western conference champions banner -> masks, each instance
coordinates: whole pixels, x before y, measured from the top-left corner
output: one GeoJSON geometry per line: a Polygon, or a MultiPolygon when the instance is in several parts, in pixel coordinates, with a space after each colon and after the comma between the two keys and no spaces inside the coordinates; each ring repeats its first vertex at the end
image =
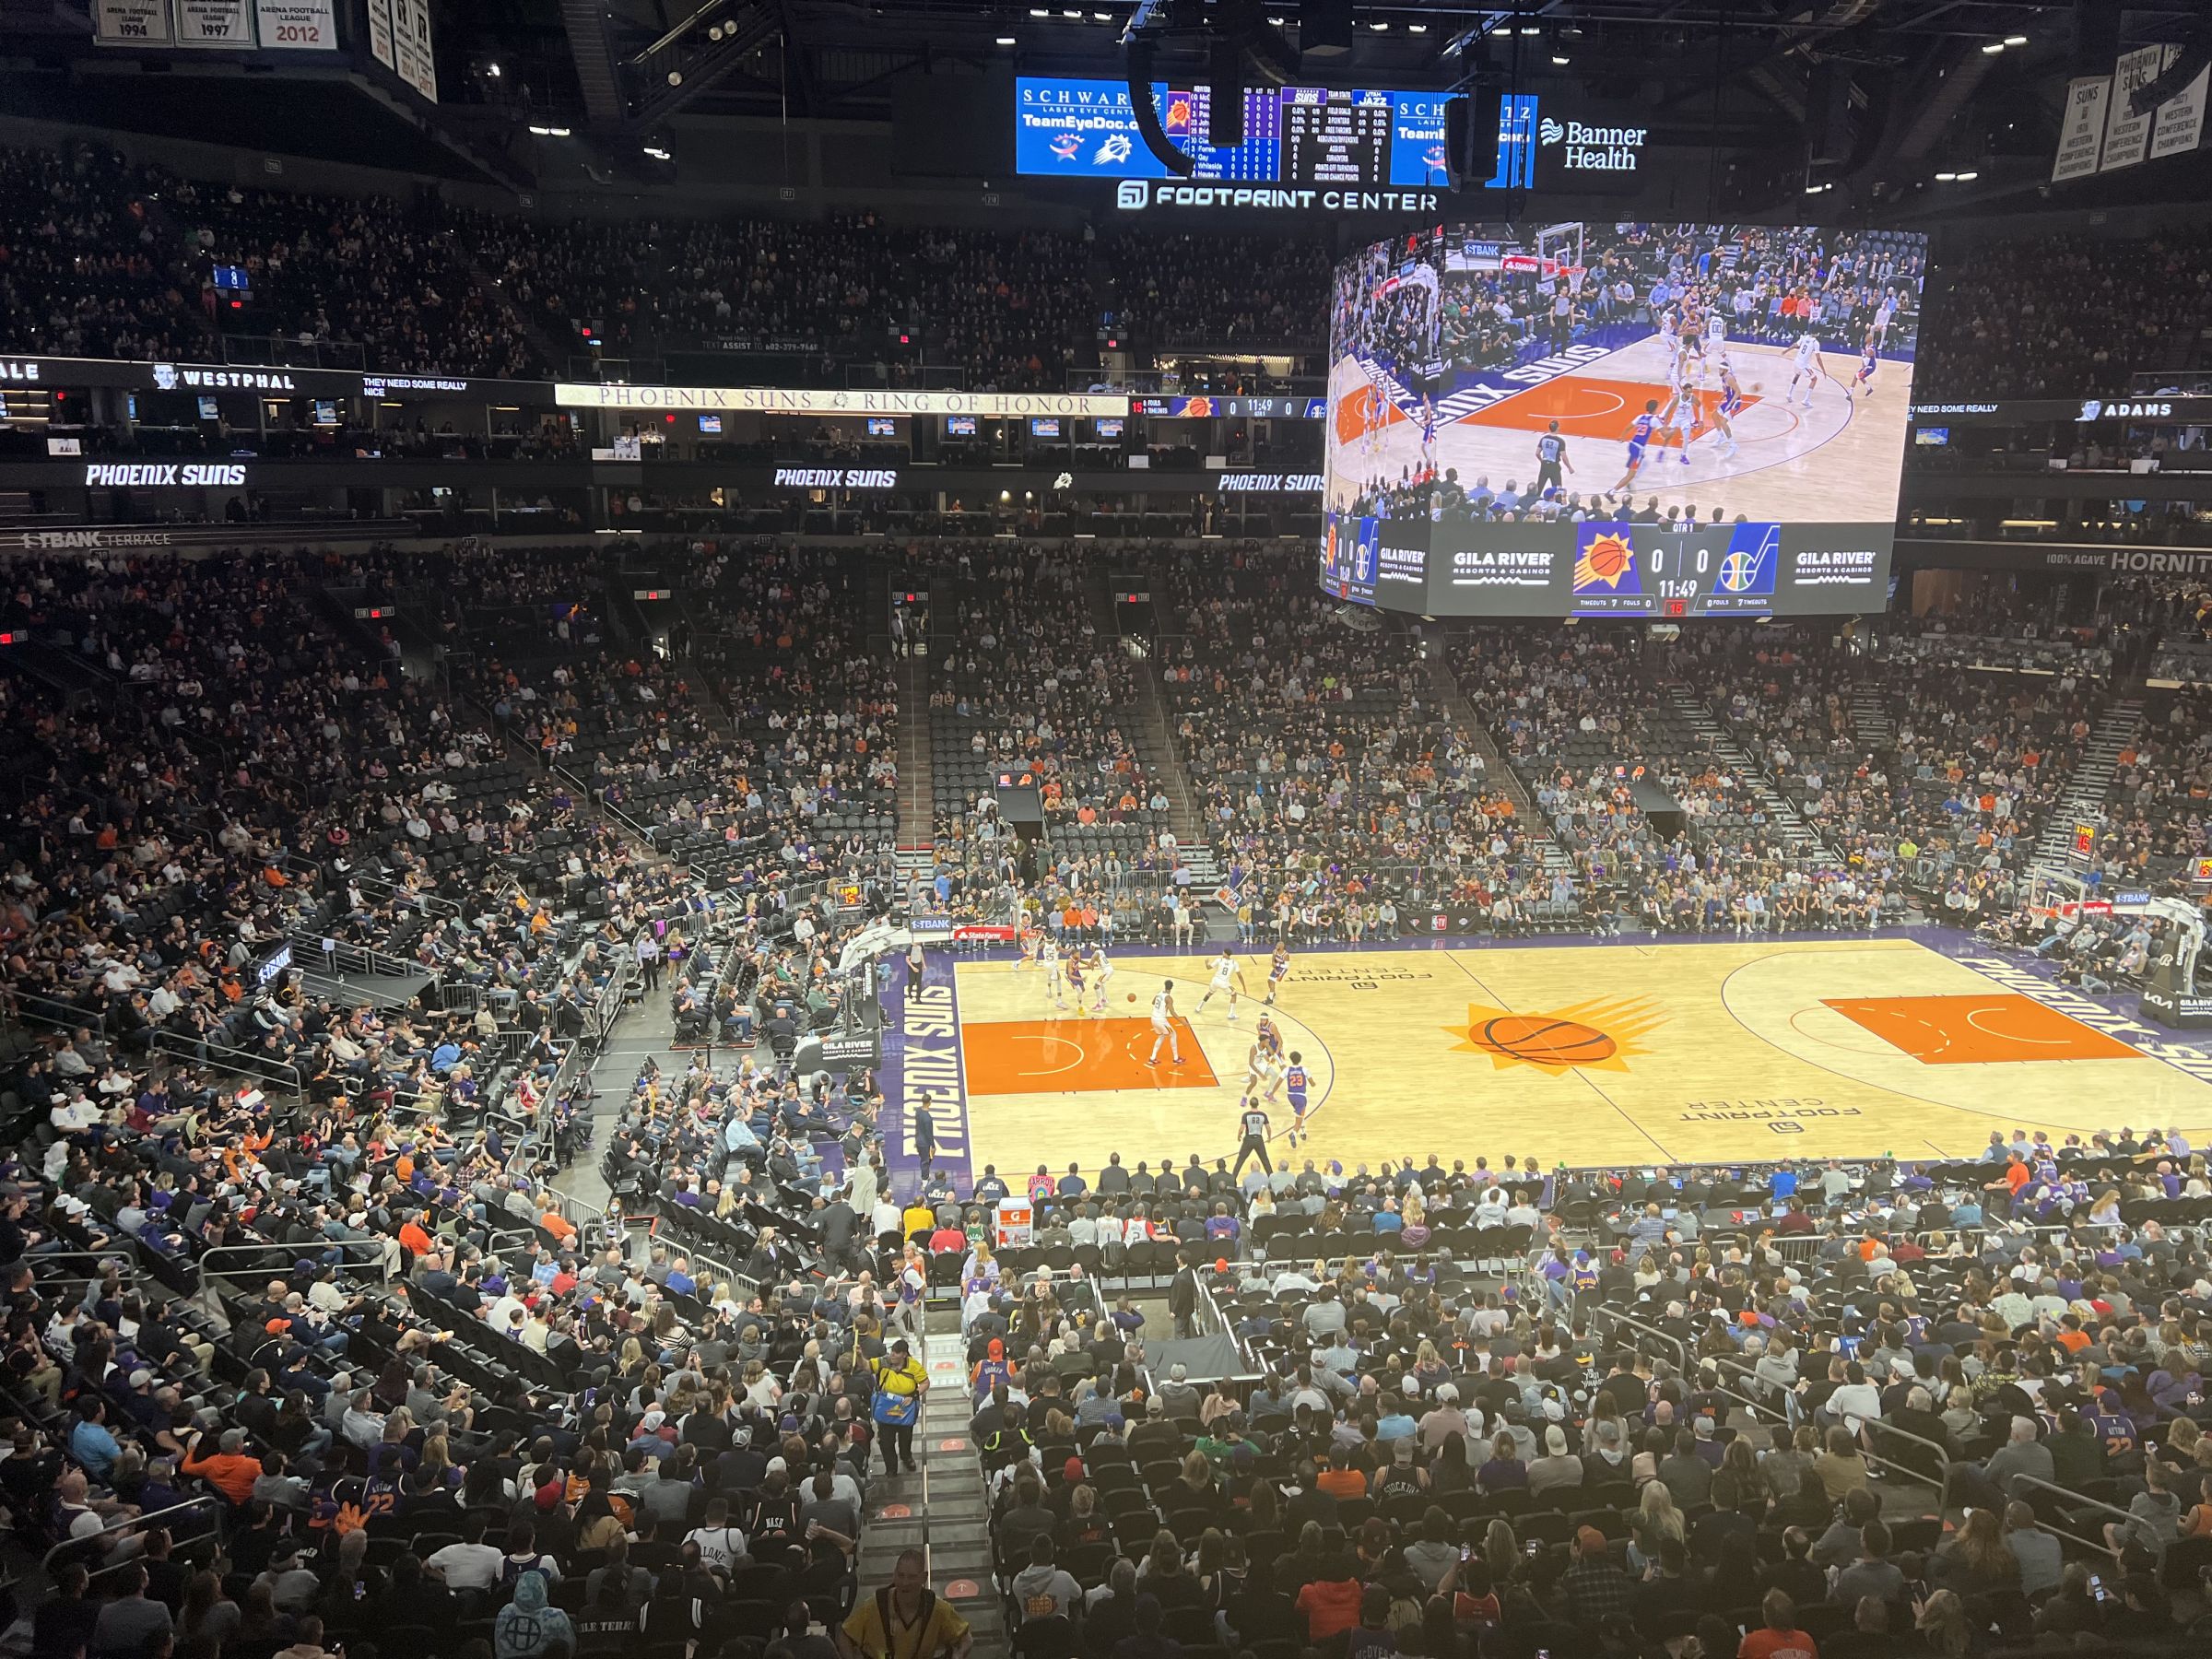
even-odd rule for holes
{"type": "Polygon", "coordinates": [[[2078,77],[2069,83],[2052,179],[2055,182],[2127,168],[2199,148],[2202,138],[2208,87],[2212,87],[2212,64],[2206,66],[2178,91],[2150,110],[2138,114],[2131,106],[2135,92],[2157,80],[2178,57],[2177,48],[2153,44],[2122,54],[2112,76],[2078,77]]]}

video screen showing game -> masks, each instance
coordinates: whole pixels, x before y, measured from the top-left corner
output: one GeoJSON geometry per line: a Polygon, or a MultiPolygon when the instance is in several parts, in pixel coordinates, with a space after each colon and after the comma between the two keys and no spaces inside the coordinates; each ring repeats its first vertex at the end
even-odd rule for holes
{"type": "Polygon", "coordinates": [[[1429,614],[1682,618],[1865,612],[1885,606],[1926,259],[1925,238],[1907,231],[1571,222],[1538,226],[1457,225],[1397,236],[1340,264],[1334,287],[1324,507],[1335,535],[1324,544],[1324,583],[1337,596],[1392,607],[1414,591],[1411,582],[1351,583],[1330,548],[1421,545],[1426,559],[1419,608],[1429,614]]]}

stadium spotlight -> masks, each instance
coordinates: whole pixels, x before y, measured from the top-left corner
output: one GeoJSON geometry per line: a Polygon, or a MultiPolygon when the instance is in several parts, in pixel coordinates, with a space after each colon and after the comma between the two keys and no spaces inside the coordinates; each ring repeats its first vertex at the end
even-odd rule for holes
{"type": "Polygon", "coordinates": [[[1971,182],[1979,178],[1978,171],[1970,170],[1958,172],[1956,176],[1956,182],[1971,182]]]}
{"type": "Polygon", "coordinates": [[[1956,171],[1942,171],[1935,175],[1936,182],[1955,182],[1959,176],[1956,171]]]}
{"type": "Polygon", "coordinates": [[[1419,22],[1412,22],[1407,25],[1408,32],[1418,35],[1427,33],[1429,26],[1425,23],[1419,22]]]}
{"type": "Polygon", "coordinates": [[[490,78],[500,78],[502,73],[500,65],[495,61],[488,64],[486,68],[486,76],[490,78]]]}
{"type": "Polygon", "coordinates": [[[684,77],[681,70],[670,70],[666,76],[666,82],[672,88],[681,86],[684,77]]]}
{"type": "Polygon", "coordinates": [[[1009,35],[995,36],[995,43],[1001,47],[1011,47],[1017,44],[1016,37],[1009,35]]]}
{"type": "Polygon", "coordinates": [[[1371,21],[1370,26],[1371,30],[1378,32],[1387,32],[1391,24],[1386,20],[1379,19],[1371,21]]]}
{"type": "Polygon", "coordinates": [[[2026,46],[2029,42],[2029,37],[2023,34],[2015,34],[2005,37],[2003,45],[2015,48],[2026,46]]]}
{"type": "Polygon", "coordinates": [[[1986,42],[1980,48],[1984,55],[1994,55],[2002,53],[2006,49],[2004,41],[1986,42]]]}
{"type": "Polygon", "coordinates": [[[1553,53],[1550,57],[1550,61],[1553,65],[1561,67],[1568,66],[1571,60],[1567,54],[1560,53],[1553,53]]]}

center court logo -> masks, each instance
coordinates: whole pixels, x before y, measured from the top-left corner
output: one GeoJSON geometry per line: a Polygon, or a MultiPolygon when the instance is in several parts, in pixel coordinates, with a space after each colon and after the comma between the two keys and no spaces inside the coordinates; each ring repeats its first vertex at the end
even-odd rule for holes
{"type": "Polygon", "coordinates": [[[1523,1064],[1556,1077],[1582,1068],[1626,1073],[1630,1057],[1649,1053],[1638,1041],[1665,1022],[1656,1005],[1641,999],[1579,1004],[1553,1011],[1520,1013],[1477,1004],[1468,1004],[1465,1025],[1441,1028],[1457,1040],[1452,1052],[1489,1054],[1495,1070],[1523,1064]]]}

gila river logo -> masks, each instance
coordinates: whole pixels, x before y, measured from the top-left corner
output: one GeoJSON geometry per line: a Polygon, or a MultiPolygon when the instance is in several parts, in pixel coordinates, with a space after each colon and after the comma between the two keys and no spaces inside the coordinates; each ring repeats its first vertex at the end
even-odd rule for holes
{"type": "Polygon", "coordinates": [[[1558,1077],[1579,1068],[1625,1073],[1629,1057],[1649,1053],[1638,1041],[1665,1022],[1665,1017],[1647,1000],[1582,1003],[1552,1011],[1521,1013],[1476,1004],[1468,1005],[1465,1025],[1441,1028],[1457,1039],[1453,1052],[1488,1053],[1497,1070],[1523,1064],[1558,1077]]]}

